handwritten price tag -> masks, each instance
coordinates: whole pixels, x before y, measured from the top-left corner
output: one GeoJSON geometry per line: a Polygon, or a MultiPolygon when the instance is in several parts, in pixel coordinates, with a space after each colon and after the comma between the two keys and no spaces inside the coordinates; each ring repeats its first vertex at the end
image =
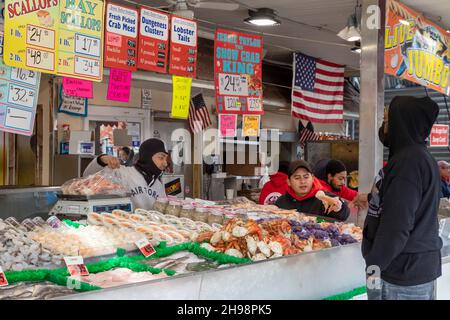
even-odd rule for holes
{"type": "Polygon", "coordinates": [[[89,273],[85,265],[84,264],[83,257],[79,256],[71,256],[69,257],[64,257],[64,260],[66,264],[68,270],[71,276],[85,276],[89,275],[89,273]]]}
{"type": "Polygon", "coordinates": [[[230,111],[240,111],[242,106],[241,102],[239,97],[234,97],[224,96],[225,110],[230,111]]]}
{"type": "Polygon", "coordinates": [[[15,68],[13,67],[11,71],[11,80],[12,80],[25,83],[31,85],[35,86],[37,83],[38,73],[34,71],[19,68],[15,68]]]}
{"type": "Polygon", "coordinates": [[[100,57],[101,48],[100,45],[100,39],[80,34],[76,34],[75,37],[75,53],[84,54],[97,57],[100,57]]]}
{"type": "Polygon", "coordinates": [[[52,30],[47,29],[39,27],[32,25],[27,25],[27,35],[26,43],[32,45],[46,48],[50,49],[54,49],[55,47],[55,32],[52,30]]]}
{"type": "Polygon", "coordinates": [[[219,74],[219,94],[222,95],[248,96],[248,87],[247,78],[243,76],[239,75],[227,74],[219,74]]]}
{"type": "Polygon", "coordinates": [[[13,84],[9,84],[8,102],[14,104],[19,105],[24,107],[33,108],[34,104],[34,99],[36,98],[36,94],[35,90],[20,86],[13,84]]]}
{"type": "Polygon", "coordinates": [[[247,101],[248,111],[262,111],[262,107],[261,98],[255,98],[251,97],[253,98],[247,98],[247,101]]]}
{"type": "Polygon", "coordinates": [[[0,287],[5,286],[9,285],[8,284],[8,282],[4,273],[1,267],[0,268],[0,287]]]}
{"type": "Polygon", "coordinates": [[[136,245],[139,249],[141,252],[146,258],[154,254],[156,251],[153,246],[149,243],[147,239],[143,239],[135,242],[136,245]]]}
{"type": "Polygon", "coordinates": [[[192,78],[183,77],[179,76],[173,76],[172,79],[173,83],[172,104],[172,109],[171,116],[175,118],[188,119],[190,98],[191,92],[192,78]]]}
{"type": "Polygon", "coordinates": [[[45,70],[54,71],[55,67],[54,62],[54,53],[41,50],[39,50],[32,48],[27,48],[26,53],[26,62],[27,66],[45,70]]]}
{"type": "Polygon", "coordinates": [[[98,77],[100,73],[100,61],[97,59],[93,59],[82,57],[76,56],[75,59],[75,73],[78,74],[94,77],[98,77]]]}

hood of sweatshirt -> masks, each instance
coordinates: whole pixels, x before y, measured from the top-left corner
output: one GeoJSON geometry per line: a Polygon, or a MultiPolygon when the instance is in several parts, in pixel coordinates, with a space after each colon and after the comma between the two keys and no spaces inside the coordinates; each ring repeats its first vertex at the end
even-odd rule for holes
{"type": "Polygon", "coordinates": [[[277,187],[281,187],[287,183],[288,177],[285,173],[279,172],[276,173],[270,176],[270,180],[276,188],[277,187]]]}

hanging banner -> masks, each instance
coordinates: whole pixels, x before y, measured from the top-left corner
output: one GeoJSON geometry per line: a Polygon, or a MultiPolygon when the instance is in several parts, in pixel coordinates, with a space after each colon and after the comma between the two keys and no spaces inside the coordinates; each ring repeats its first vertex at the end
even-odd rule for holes
{"type": "Polygon", "coordinates": [[[76,79],[67,77],[63,77],[63,88],[64,92],[66,95],[92,99],[93,97],[93,89],[92,82],[87,80],[76,79]]]}
{"type": "Polygon", "coordinates": [[[192,20],[171,16],[171,32],[169,73],[175,75],[195,78],[196,74],[197,52],[197,22],[192,20]]]}
{"type": "Polygon", "coordinates": [[[167,72],[168,51],[169,29],[169,15],[164,13],[142,7],[141,6],[140,13],[138,57],[138,61],[137,65],[139,69],[163,73],[167,72]]]}
{"type": "Polygon", "coordinates": [[[106,24],[105,47],[105,51],[104,66],[107,67],[135,71],[137,70],[137,44],[138,11],[134,9],[109,3],[108,2],[106,12],[106,24]]]}
{"type": "Polygon", "coordinates": [[[435,124],[432,128],[430,135],[430,147],[448,147],[449,143],[449,125],[435,124]]]}
{"type": "Polygon", "coordinates": [[[4,39],[5,43],[4,52],[4,61],[6,65],[14,67],[56,74],[57,70],[58,57],[57,42],[59,38],[58,34],[59,24],[59,0],[34,1],[22,0],[5,0],[5,12],[4,39]]]}
{"type": "Polygon", "coordinates": [[[219,114],[219,125],[220,137],[236,137],[237,133],[237,115],[229,114],[219,114]]]}
{"type": "Polygon", "coordinates": [[[65,94],[63,90],[62,86],[60,86],[59,91],[59,105],[58,112],[65,113],[70,115],[77,116],[86,117],[88,113],[88,100],[85,98],[70,96],[65,94]]]}
{"type": "MultiPolygon", "coordinates": [[[[39,89],[41,73],[29,70],[7,66],[3,63],[3,59],[0,55],[0,130],[7,132],[24,135],[31,136],[33,132],[39,89]]],[[[0,39],[1,51],[3,51],[3,34],[0,32],[0,39]]]]}
{"type": "Polygon", "coordinates": [[[107,96],[107,100],[111,100],[125,102],[129,101],[131,86],[131,79],[132,75],[131,71],[116,69],[110,69],[110,76],[108,86],[107,96]]]}
{"type": "Polygon", "coordinates": [[[450,95],[450,50],[448,49],[450,45],[450,35],[443,29],[422,16],[417,12],[406,6],[396,1],[388,0],[387,6],[388,6],[385,36],[385,73],[404,79],[435,90],[445,94],[450,95]]]}
{"type": "Polygon", "coordinates": [[[173,85],[172,108],[171,117],[176,118],[187,119],[189,114],[189,110],[190,98],[191,90],[192,78],[176,76],[173,76],[172,79],[173,85]]]}
{"type": "Polygon", "coordinates": [[[243,115],[242,136],[245,137],[258,137],[260,134],[260,116],[258,115],[243,115]]]}
{"type": "Polygon", "coordinates": [[[63,0],[60,5],[58,62],[58,74],[75,78],[90,80],[98,82],[102,81],[103,75],[103,62],[104,6],[104,0],[75,1],[63,0]]]}
{"type": "Polygon", "coordinates": [[[215,90],[217,113],[248,114],[263,114],[262,96],[262,37],[254,35],[237,32],[220,29],[215,31],[214,54],[215,90]]]}

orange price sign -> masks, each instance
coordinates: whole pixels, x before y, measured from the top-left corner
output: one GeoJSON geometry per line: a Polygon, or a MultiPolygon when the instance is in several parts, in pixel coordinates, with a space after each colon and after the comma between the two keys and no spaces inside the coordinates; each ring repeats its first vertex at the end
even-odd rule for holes
{"type": "Polygon", "coordinates": [[[153,246],[149,243],[147,239],[141,239],[143,240],[136,241],[136,244],[139,249],[141,252],[146,258],[154,254],[156,251],[153,246]]]}

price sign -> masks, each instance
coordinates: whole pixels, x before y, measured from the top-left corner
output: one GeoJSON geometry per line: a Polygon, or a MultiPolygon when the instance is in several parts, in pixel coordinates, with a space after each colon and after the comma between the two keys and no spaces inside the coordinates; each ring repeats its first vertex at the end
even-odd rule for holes
{"type": "Polygon", "coordinates": [[[69,257],[64,257],[64,260],[66,264],[68,270],[71,276],[85,276],[89,275],[89,273],[85,265],[84,264],[83,257],[79,256],[71,256],[69,257]]]}
{"type": "Polygon", "coordinates": [[[172,77],[173,84],[172,105],[172,109],[171,116],[174,118],[178,118],[187,119],[189,112],[189,106],[191,90],[192,78],[183,77],[177,76],[172,77]]]}
{"type": "Polygon", "coordinates": [[[36,97],[36,92],[32,89],[31,89],[13,84],[9,84],[8,102],[14,104],[19,105],[24,107],[33,108],[34,104],[34,100],[36,97]]]}
{"type": "Polygon", "coordinates": [[[27,30],[26,39],[27,44],[41,47],[49,49],[55,49],[55,31],[47,29],[32,25],[27,25],[26,32],[27,30]]]}
{"type": "Polygon", "coordinates": [[[11,73],[11,80],[25,83],[31,85],[35,86],[37,83],[38,74],[35,71],[18,68],[12,68],[11,73]]]}
{"type": "Polygon", "coordinates": [[[141,252],[146,258],[154,254],[156,251],[153,246],[149,243],[147,239],[143,239],[135,242],[136,245],[139,249],[141,252]]]}
{"type": "Polygon", "coordinates": [[[55,53],[32,48],[27,48],[26,53],[26,66],[50,71],[54,71],[55,67],[54,62],[55,53]]]}
{"type": "Polygon", "coordinates": [[[247,98],[247,105],[248,111],[260,111],[264,110],[262,108],[261,98],[247,98]]]}
{"type": "Polygon", "coordinates": [[[240,98],[238,97],[234,97],[224,96],[225,110],[230,111],[240,111],[241,109],[242,103],[241,105],[240,98]]]}
{"type": "Polygon", "coordinates": [[[75,53],[80,54],[84,54],[96,57],[100,57],[101,49],[101,45],[100,47],[101,42],[100,39],[80,34],[76,34],[75,37],[75,53]]]}
{"type": "Polygon", "coordinates": [[[226,74],[219,74],[219,93],[222,95],[244,96],[248,96],[248,87],[247,78],[240,75],[226,74]]]}
{"type": "Polygon", "coordinates": [[[2,268],[0,266],[0,287],[5,286],[9,285],[8,284],[8,282],[2,268]]]}
{"type": "Polygon", "coordinates": [[[33,114],[32,112],[12,107],[7,107],[6,112],[5,123],[5,127],[16,130],[27,131],[27,132],[31,130],[33,122],[32,123],[33,114]]]}
{"type": "Polygon", "coordinates": [[[94,77],[98,77],[100,74],[100,61],[96,59],[92,59],[83,57],[76,56],[75,59],[75,73],[78,74],[90,76],[94,77]]]}

